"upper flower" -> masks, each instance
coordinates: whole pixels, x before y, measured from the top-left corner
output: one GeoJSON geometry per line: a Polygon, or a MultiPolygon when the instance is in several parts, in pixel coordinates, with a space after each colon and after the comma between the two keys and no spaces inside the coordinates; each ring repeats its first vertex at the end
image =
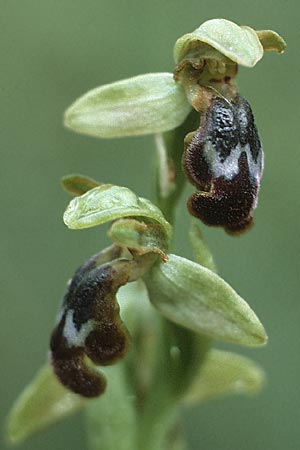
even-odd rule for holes
{"type": "Polygon", "coordinates": [[[141,75],[94,89],[75,101],[65,113],[65,125],[75,131],[105,138],[133,135],[156,134],[161,165],[165,170],[158,175],[161,197],[167,205],[175,202],[184,184],[179,174],[181,157],[184,171],[187,177],[197,188],[197,192],[189,198],[188,207],[190,213],[209,225],[222,226],[229,234],[238,234],[248,229],[253,222],[253,211],[256,207],[260,181],[263,169],[263,154],[262,147],[249,103],[239,95],[235,79],[239,65],[252,67],[262,58],[264,50],[275,50],[281,54],[285,48],[285,42],[278,34],[270,30],[260,31],[222,19],[214,19],[204,23],[194,31],[179,38],[174,46],[174,58],[177,65],[173,73],[161,73],[141,75]],[[185,138],[185,151],[182,158],[183,144],[179,151],[167,147],[164,134],[173,128],[190,132],[185,138]]]}

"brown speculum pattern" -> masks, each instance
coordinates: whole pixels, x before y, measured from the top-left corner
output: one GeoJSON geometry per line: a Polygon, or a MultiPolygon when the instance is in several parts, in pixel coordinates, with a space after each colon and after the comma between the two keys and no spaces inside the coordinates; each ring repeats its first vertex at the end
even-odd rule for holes
{"type": "Polygon", "coordinates": [[[260,181],[263,170],[263,152],[262,147],[250,105],[241,95],[237,94],[232,101],[217,95],[212,96],[209,106],[201,119],[200,127],[186,142],[185,149],[182,161],[184,171],[188,178],[197,188],[197,192],[193,193],[188,201],[188,208],[191,214],[202,220],[207,225],[224,227],[225,231],[231,234],[238,234],[247,230],[253,221],[253,211],[256,207],[260,181]]]}

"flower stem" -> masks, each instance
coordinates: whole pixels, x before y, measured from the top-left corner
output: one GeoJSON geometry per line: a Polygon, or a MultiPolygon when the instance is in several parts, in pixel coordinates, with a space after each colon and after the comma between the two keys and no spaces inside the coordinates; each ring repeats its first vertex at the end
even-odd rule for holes
{"type": "MultiPolygon", "coordinates": [[[[175,423],[179,422],[180,403],[195,374],[205,359],[211,340],[204,336],[197,336],[192,332],[173,323],[160,316],[159,336],[157,350],[156,363],[153,373],[152,382],[149,388],[139,420],[138,431],[140,450],[167,450],[183,449],[184,441],[182,436],[177,436],[176,441],[172,432],[175,423]]],[[[195,115],[191,114],[182,126],[157,138],[158,156],[156,176],[156,199],[159,207],[173,226],[175,206],[184,186],[184,181],[181,166],[181,157],[183,150],[183,143],[185,134],[191,130],[191,123],[195,123],[195,115]],[[169,176],[173,170],[173,177],[169,176]]]]}
{"type": "Polygon", "coordinates": [[[123,361],[117,365],[105,368],[104,372],[109,380],[105,394],[94,400],[90,400],[87,409],[87,427],[88,445],[90,450],[139,450],[136,444],[136,428],[135,397],[131,395],[126,382],[125,367],[123,361]]]}

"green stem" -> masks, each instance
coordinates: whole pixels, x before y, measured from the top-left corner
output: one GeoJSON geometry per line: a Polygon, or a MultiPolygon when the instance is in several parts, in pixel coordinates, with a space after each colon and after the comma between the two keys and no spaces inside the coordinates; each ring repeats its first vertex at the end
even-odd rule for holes
{"type": "Polygon", "coordinates": [[[204,337],[195,336],[195,334],[172,323],[162,318],[160,320],[159,338],[157,352],[156,363],[151,385],[149,386],[139,418],[138,433],[139,433],[138,448],[141,450],[167,450],[170,446],[170,438],[172,442],[172,434],[170,431],[179,419],[179,412],[180,402],[205,356],[209,347],[209,340],[204,337]]]}
{"type": "Polygon", "coordinates": [[[135,397],[130,392],[126,380],[126,376],[124,363],[122,362],[114,366],[108,367],[104,369],[108,382],[106,391],[104,395],[94,400],[89,401],[87,409],[87,426],[88,444],[90,450],[140,450],[136,445],[136,426],[135,397]]]}
{"type": "MultiPolygon", "coordinates": [[[[171,430],[179,419],[180,402],[192,380],[205,358],[210,345],[210,339],[203,336],[197,336],[192,332],[166,320],[160,316],[160,325],[157,331],[159,334],[155,367],[153,371],[152,379],[139,415],[138,436],[138,450],[165,450],[183,447],[183,440],[173,442],[171,430]]],[[[167,219],[172,223],[174,222],[174,209],[184,186],[184,180],[181,167],[181,157],[183,149],[183,143],[185,134],[192,129],[191,123],[195,121],[195,115],[192,114],[182,126],[159,137],[157,141],[158,147],[157,177],[156,184],[156,201],[167,219]],[[173,176],[169,177],[172,171],[173,176]]]]}
{"type": "Polygon", "coordinates": [[[183,146],[185,135],[199,126],[199,115],[193,110],[188,116],[182,125],[175,129],[156,136],[157,157],[155,167],[156,174],[155,181],[154,197],[155,201],[162,211],[167,220],[172,224],[174,221],[175,208],[185,185],[186,180],[181,167],[181,162],[183,151],[183,146]]]}

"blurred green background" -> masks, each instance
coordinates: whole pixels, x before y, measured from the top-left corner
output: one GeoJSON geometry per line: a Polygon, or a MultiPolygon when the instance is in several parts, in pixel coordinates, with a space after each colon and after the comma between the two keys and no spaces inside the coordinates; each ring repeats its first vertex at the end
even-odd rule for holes
{"type": "MultiPolygon", "coordinates": [[[[240,397],[219,400],[184,413],[189,450],[283,450],[300,450],[299,324],[300,320],[298,263],[300,248],[298,225],[300,217],[298,190],[299,178],[299,88],[300,63],[298,47],[300,5],[299,1],[191,0],[187,1],[171,0],[160,1],[66,0],[61,1],[1,0],[1,89],[1,158],[0,169],[1,199],[1,297],[0,336],[1,358],[0,409],[1,423],[15,398],[46,358],[49,336],[66,281],[83,260],[108,243],[105,228],[82,231],[68,231],[62,221],[62,214],[69,199],[59,186],[60,179],[65,173],[80,172],[104,181],[128,186],[143,196],[150,196],[153,159],[152,137],[100,140],[73,134],[62,127],[62,112],[74,99],[88,90],[101,84],[146,72],[173,71],[172,51],[175,40],[207,19],[222,17],[260,29],[273,29],[281,33],[288,43],[288,50],[282,57],[270,52],[254,69],[241,69],[238,77],[241,93],[252,103],[265,151],[265,170],[254,230],[239,238],[232,238],[220,230],[205,229],[205,234],[214,252],[220,273],[251,305],[266,327],[270,341],[267,347],[259,350],[234,349],[260,362],[268,374],[267,384],[261,395],[251,399],[240,397]]],[[[84,416],[78,415],[20,445],[20,450],[85,450],[84,416]]],[[[190,256],[186,237],[188,219],[183,201],[179,211],[181,228],[177,248],[182,255],[190,256]]]]}

